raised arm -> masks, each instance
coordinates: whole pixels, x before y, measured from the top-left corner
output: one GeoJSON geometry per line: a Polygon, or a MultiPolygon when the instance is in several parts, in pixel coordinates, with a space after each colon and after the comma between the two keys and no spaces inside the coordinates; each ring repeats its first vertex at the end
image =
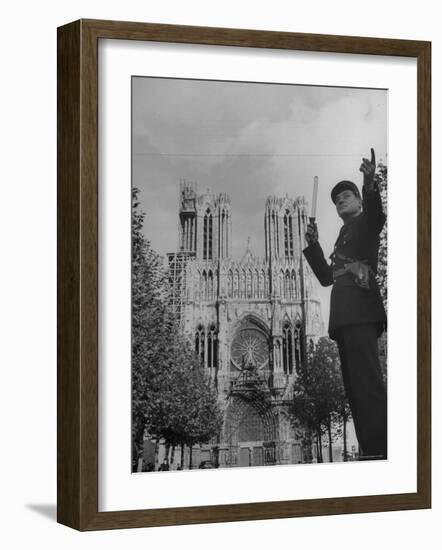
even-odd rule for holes
{"type": "Polygon", "coordinates": [[[374,148],[371,148],[371,160],[364,158],[361,165],[360,170],[364,175],[363,182],[362,196],[364,217],[366,221],[367,230],[374,234],[378,235],[381,231],[384,225],[386,218],[382,206],[382,202],[378,185],[375,179],[376,163],[374,148]]]}

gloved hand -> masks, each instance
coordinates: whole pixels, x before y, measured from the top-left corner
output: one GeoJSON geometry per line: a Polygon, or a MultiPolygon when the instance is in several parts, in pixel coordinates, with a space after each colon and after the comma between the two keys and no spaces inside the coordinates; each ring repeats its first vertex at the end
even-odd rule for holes
{"type": "Polygon", "coordinates": [[[307,226],[307,231],[305,235],[308,244],[310,245],[314,244],[319,241],[318,240],[318,230],[317,225],[315,221],[310,221],[307,226]]]}

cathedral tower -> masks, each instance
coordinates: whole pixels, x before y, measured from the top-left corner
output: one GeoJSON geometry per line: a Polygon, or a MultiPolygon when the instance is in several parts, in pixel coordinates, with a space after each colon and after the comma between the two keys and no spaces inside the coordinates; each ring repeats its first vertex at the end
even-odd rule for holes
{"type": "Polygon", "coordinates": [[[306,219],[305,204],[303,198],[298,198],[294,201],[288,197],[280,198],[271,196],[267,198],[265,208],[264,224],[265,234],[265,257],[267,261],[278,259],[284,260],[289,260],[296,259],[302,249],[306,227],[306,219]]]}
{"type": "Polygon", "coordinates": [[[196,186],[194,184],[183,181],[180,183],[179,200],[179,252],[196,253],[197,233],[197,216],[196,201],[197,203],[196,186]]]}
{"type": "Polygon", "coordinates": [[[208,191],[205,193],[197,196],[196,207],[197,222],[196,239],[196,257],[200,260],[215,260],[228,258],[231,253],[231,209],[230,198],[226,193],[213,194],[208,191]]]}

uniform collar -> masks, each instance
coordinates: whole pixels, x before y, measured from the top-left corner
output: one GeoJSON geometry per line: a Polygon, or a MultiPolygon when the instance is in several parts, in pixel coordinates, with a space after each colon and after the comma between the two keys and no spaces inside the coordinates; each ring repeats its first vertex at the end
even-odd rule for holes
{"type": "Polygon", "coordinates": [[[350,225],[360,218],[361,214],[362,216],[362,210],[359,214],[350,218],[346,221],[344,222],[343,227],[348,227],[346,226],[350,225]]]}

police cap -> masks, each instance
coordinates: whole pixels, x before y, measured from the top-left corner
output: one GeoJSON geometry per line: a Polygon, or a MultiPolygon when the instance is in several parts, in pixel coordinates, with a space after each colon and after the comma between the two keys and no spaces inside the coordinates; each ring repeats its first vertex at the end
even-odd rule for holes
{"type": "Polygon", "coordinates": [[[361,196],[358,187],[352,182],[347,180],[343,180],[343,181],[338,182],[333,188],[331,192],[331,198],[334,204],[335,202],[336,204],[336,199],[337,195],[343,191],[348,190],[352,191],[355,195],[357,198],[361,199],[361,196]]]}

